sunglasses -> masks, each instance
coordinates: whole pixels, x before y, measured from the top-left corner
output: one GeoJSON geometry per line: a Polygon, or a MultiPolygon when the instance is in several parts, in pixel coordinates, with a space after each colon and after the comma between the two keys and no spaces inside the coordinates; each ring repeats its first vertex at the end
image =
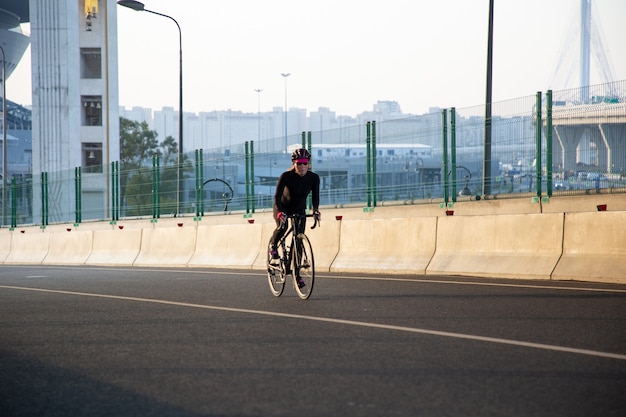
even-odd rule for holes
{"type": "Polygon", "coordinates": [[[297,162],[296,165],[300,166],[307,165],[308,165],[308,162],[297,162]]]}

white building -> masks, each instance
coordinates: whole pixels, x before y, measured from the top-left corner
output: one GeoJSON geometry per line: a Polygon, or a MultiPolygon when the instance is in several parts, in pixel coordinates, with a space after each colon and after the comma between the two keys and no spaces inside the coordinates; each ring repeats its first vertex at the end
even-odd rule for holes
{"type": "Polygon", "coordinates": [[[112,161],[118,161],[120,153],[117,59],[117,8],[115,0],[30,0],[33,109],[32,137],[33,145],[34,216],[37,220],[41,202],[39,183],[42,172],[49,173],[48,206],[55,210],[48,213],[50,222],[71,220],[62,217],[74,212],[76,196],[73,178],[75,167],[82,167],[82,209],[86,216],[104,218],[110,203],[108,197],[108,170],[112,161]]]}

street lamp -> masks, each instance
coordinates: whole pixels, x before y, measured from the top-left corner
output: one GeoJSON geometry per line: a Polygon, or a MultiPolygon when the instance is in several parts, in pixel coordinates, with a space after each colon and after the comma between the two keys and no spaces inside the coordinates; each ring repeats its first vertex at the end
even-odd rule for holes
{"type": "Polygon", "coordinates": [[[284,121],[285,129],[284,148],[284,152],[287,152],[288,142],[287,135],[288,137],[287,122],[287,77],[291,74],[289,73],[280,73],[282,74],[280,75],[284,77],[285,89],[285,110],[284,121]]]}
{"type": "Polygon", "coordinates": [[[144,11],[170,19],[176,24],[179,32],[179,123],[178,146],[178,168],[177,173],[178,177],[177,186],[177,191],[176,216],[180,216],[180,206],[182,199],[182,183],[183,177],[182,173],[183,157],[183,79],[182,48],[182,32],[179,24],[173,17],[144,8],[144,4],[138,1],[130,0],[119,0],[116,4],[138,11],[144,11]]]}

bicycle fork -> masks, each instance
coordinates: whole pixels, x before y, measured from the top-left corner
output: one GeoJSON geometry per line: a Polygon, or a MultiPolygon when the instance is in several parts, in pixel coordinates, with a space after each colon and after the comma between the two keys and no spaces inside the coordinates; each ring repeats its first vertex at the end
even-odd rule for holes
{"type": "Polygon", "coordinates": [[[291,265],[292,263],[290,247],[288,247],[286,241],[288,239],[282,239],[281,244],[284,258],[283,259],[284,264],[285,268],[285,274],[288,275],[291,273],[291,265]]]}

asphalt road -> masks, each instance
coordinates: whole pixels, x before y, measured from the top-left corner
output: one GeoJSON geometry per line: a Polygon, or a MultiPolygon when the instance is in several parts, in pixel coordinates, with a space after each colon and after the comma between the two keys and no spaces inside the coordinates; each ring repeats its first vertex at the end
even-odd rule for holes
{"type": "Polygon", "coordinates": [[[443,277],[364,277],[319,273],[311,300],[301,301],[289,285],[280,299],[270,294],[265,275],[257,271],[5,266],[0,266],[0,415],[5,416],[129,416],[517,416],[626,416],[626,285],[443,277]]]}

